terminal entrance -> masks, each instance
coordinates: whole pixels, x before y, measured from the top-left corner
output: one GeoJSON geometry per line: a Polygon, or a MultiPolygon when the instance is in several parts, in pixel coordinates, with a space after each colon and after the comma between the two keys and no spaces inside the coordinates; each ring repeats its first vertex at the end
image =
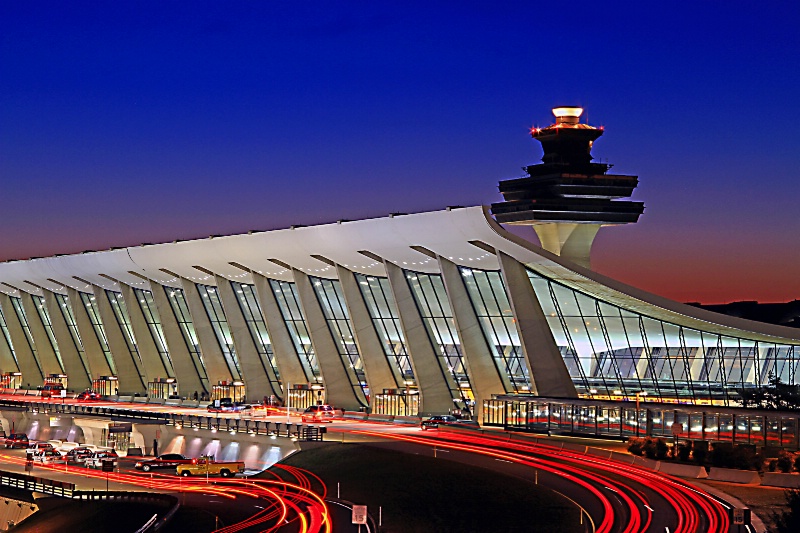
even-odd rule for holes
{"type": "Polygon", "coordinates": [[[116,376],[101,376],[101,377],[92,381],[92,391],[103,396],[115,396],[119,394],[118,379],[116,376]]]}
{"type": "Polygon", "coordinates": [[[211,400],[220,400],[224,398],[229,398],[235,403],[242,403],[246,401],[246,391],[244,383],[240,382],[231,382],[221,381],[216,385],[212,385],[211,400]]]}
{"type": "Polygon", "coordinates": [[[304,410],[313,405],[320,405],[324,404],[326,399],[324,386],[317,384],[295,384],[288,390],[287,397],[286,406],[290,408],[294,408],[298,410],[304,410]]]}
{"type": "Polygon", "coordinates": [[[0,387],[8,389],[17,389],[21,388],[22,382],[22,376],[21,372],[7,372],[0,375],[0,387]]]}
{"type": "Polygon", "coordinates": [[[157,399],[164,399],[179,398],[177,381],[173,378],[155,378],[153,382],[148,382],[148,398],[157,399]]]}
{"type": "Polygon", "coordinates": [[[417,416],[419,412],[419,394],[417,389],[384,389],[382,393],[375,395],[374,413],[383,415],[402,416],[417,416]]]}
{"type": "Polygon", "coordinates": [[[68,376],[65,374],[50,374],[45,377],[43,385],[46,387],[48,386],[56,388],[60,387],[66,389],[68,384],[68,376]]]}

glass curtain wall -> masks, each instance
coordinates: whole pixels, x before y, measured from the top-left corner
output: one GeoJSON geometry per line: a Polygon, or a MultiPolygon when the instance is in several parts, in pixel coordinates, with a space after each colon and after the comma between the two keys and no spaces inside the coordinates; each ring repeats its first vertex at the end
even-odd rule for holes
{"type": "Polygon", "coordinates": [[[329,329],[353,387],[356,391],[356,396],[361,398],[361,393],[369,399],[370,393],[366,380],[360,355],[358,351],[348,313],[339,281],[309,276],[310,280],[322,309],[329,329]]]}
{"type": "Polygon", "coordinates": [[[38,355],[26,315],[20,297],[10,297],[13,307],[24,332],[26,340],[31,351],[38,370],[41,375],[45,376],[40,363],[38,355]]]}
{"type": "Polygon", "coordinates": [[[241,369],[223,307],[216,287],[198,284],[196,284],[199,293],[209,319],[216,336],[229,370],[235,382],[242,379],[241,369]]]}
{"type": "MultiPolygon", "coordinates": [[[[17,371],[19,368],[19,364],[17,360],[16,354],[14,350],[13,345],[5,318],[3,314],[2,309],[0,309],[0,330],[2,330],[3,337],[17,365],[17,371]]],[[[2,369],[5,371],[9,371],[12,369],[2,369]]]]}
{"type": "Polygon", "coordinates": [[[452,312],[442,278],[436,274],[428,274],[410,271],[405,271],[405,275],[433,346],[439,350],[439,357],[440,367],[451,391],[453,399],[462,403],[459,407],[468,407],[474,400],[467,371],[463,358],[452,312]]]}
{"type": "Polygon", "coordinates": [[[281,390],[280,376],[275,357],[255,291],[254,285],[231,282],[233,288],[237,296],[237,300],[246,322],[250,333],[256,347],[267,376],[274,375],[278,380],[270,380],[275,391],[281,390]],[[272,373],[268,372],[268,368],[272,368],[272,373]]]}
{"type": "Polygon", "coordinates": [[[529,372],[523,353],[514,317],[500,271],[487,271],[458,267],[465,285],[493,358],[508,392],[527,393],[531,390],[529,372]]]}
{"type": "Polygon", "coordinates": [[[33,301],[45,330],[50,344],[56,356],[61,372],[64,372],[64,367],[62,358],[54,334],[51,320],[48,312],[45,306],[45,302],[43,297],[36,295],[32,295],[33,301]]]}
{"type": "Polygon", "coordinates": [[[134,293],[149,329],[151,336],[154,341],[165,369],[167,375],[164,377],[175,377],[174,369],[165,338],[162,326],[153,297],[152,292],[136,288],[134,288],[134,293]]]}
{"type": "Polygon", "coordinates": [[[146,387],[146,378],[143,371],[143,364],[137,347],[128,312],[122,294],[114,291],[106,290],[106,294],[109,300],[116,319],[121,331],[130,355],[136,367],[143,387],[146,387]]]}
{"type": "MultiPolygon", "coordinates": [[[[95,334],[103,352],[103,353],[113,376],[117,374],[115,363],[109,347],[105,330],[94,295],[81,292],[80,295],[81,299],[91,323],[95,334]]],[[[96,380],[98,376],[93,376],[96,380]]]]}
{"type": "Polygon", "coordinates": [[[407,387],[416,387],[413,370],[406,347],[397,309],[389,284],[388,278],[369,276],[356,273],[355,276],[358,283],[374,326],[382,342],[385,355],[395,376],[395,380],[400,388],[407,387]]]}
{"type": "Polygon", "coordinates": [[[170,305],[183,337],[185,343],[196,371],[201,380],[205,392],[209,392],[208,376],[200,347],[199,341],[196,334],[183,290],[178,288],[164,286],[170,305]]]}
{"type": "Polygon", "coordinates": [[[316,357],[302,310],[300,306],[295,283],[270,279],[270,285],[277,302],[296,351],[307,377],[309,383],[322,381],[316,357]]]}
{"type": "Polygon", "coordinates": [[[795,384],[800,354],[800,346],[760,342],[745,338],[728,336],[681,326],[612,305],[530,271],[529,276],[552,332],[580,394],[597,398],[630,399],[647,396],[650,401],[737,404],[739,397],[736,391],[766,384],[770,375],[774,375],[786,383],[795,384]]]}
{"type": "Polygon", "coordinates": [[[82,365],[87,376],[91,376],[82,342],[68,296],[60,293],[54,293],[63,317],[68,327],[73,344],[78,354],[82,365]]]}

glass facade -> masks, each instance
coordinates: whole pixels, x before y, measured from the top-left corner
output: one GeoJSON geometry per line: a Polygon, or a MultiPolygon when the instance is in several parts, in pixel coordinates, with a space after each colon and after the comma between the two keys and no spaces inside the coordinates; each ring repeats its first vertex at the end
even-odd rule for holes
{"type": "Polygon", "coordinates": [[[299,303],[296,285],[291,282],[270,279],[270,285],[279,307],[285,324],[288,330],[297,354],[305,372],[309,383],[322,381],[316,357],[302,310],[299,303]]]}
{"type": "Polygon", "coordinates": [[[134,293],[139,303],[140,308],[142,312],[163,364],[167,375],[164,377],[175,377],[174,370],[161,323],[151,291],[134,288],[134,293]]]}
{"type": "Polygon", "coordinates": [[[458,267],[465,285],[495,363],[508,392],[526,393],[531,390],[529,373],[522,349],[511,306],[500,271],[484,271],[462,267],[458,267]]]}
{"type": "Polygon", "coordinates": [[[87,376],[91,376],[82,342],[68,296],[60,293],[55,293],[55,297],[64,319],[68,327],[73,344],[78,354],[82,365],[87,376]]]}
{"type": "Polygon", "coordinates": [[[31,295],[38,314],[46,332],[49,342],[56,356],[60,368],[63,373],[64,367],[62,359],[53,330],[52,323],[48,312],[46,308],[44,298],[37,295],[31,295]]]}
{"type": "Polygon", "coordinates": [[[122,294],[114,291],[106,290],[106,294],[108,298],[130,355],[139,375],[143,388],[146,384],[146,380],[140,355],[137,347],[128,312],[122,294]]]}
{"type": "Polygon", "coordinates": [[[115,363],[110,350],[104,327],[94,295],[81,292],[80,296],[89,318],[98,341],[111,371],[112,375],[116,375],[116,370],[115,363]]]}
{"type": "Polygon", "coordinates": [[[390,288],[388,278],[355,274],[355,276],[374,326],[383,345],[384,354],[389,361],[399,388],[416,386],[412,365],[406,348],[405,341],[393,295],[390,288]]]}
{"type": "Polygon", "coordinates": [[[181,331],[183,339],[189,352],[195,369],[204,387],[204,391],[209,392],[208,377],[198,339],[193,324],[183,289],[164,286],[173,313],[181,331]]]}
{"type": "Polygon", "coordinates": [[[462,403],[457,407],[468,408],[470,402],[474,401],[466,367],[463,358],[452,312],[441,275],[405,271],[405,275],[432,344],[439,352],[439,359],[440,367],[450,389],[453,400],[462,403]]]}
{"type": "Polygon", "coordinates": [[[712,403],[729,405],[738,403],[737,391],[766,384],[771,373],[790,384],[796,384],[797,367],[800,362],[800,346],[769,343],[694,329],[655,318],[610,304],[529,271],[529,277],[554,337],[580,395],[598,398],[630,399],[646,397],[654,400],[672,402],[712,403]]]}
{"type": "Polygon", "coordinates": [[[322,309],[329,329],[346,370],[351,383],[356,391],[356,396],[369,398],[370,392],[366,380],[360,355],[356,343],[339,281],[313,277],[309,276],[310,280],[322,309]]]}
{"type": "Polygon", "coordinates": [[[44,375],[39,359],[38,353],[36,350],[29,324],[25,313],[21,299],[18,297],[10,297],[14,309],[21,324],[28,346],[32,353],[39,372],[43,377],[44,375]]]}
{"type": "Polygon", "coordinates": [[[241,368],[238,359],[230,330],[218,292],[216,287],[197,284],[197,288],[209,319],[216,336],[231,375],[235,381],[242,380],[241,368]]]}
{"type": "Polygon", "coordinates": [[[277,391],[281,390],[280,376],[277,364],[257,297],[254,285],[231,282],[241,310],[267,376],[276,376],[275,381],[270,377],[273,389],[277,391]],[[270,368],[271,372],[266,370],[270,368]]]}
{"type": "MultiPolygon", "coordinates": [[[[1,308],[0,311],[0,330],[2,330],[3,337],[16,363],[19,369],[19,364],[13,346],[7,324],[1,308]]],[[[12,369],[2,369],[5,371],[9,371],[12,369]]]]}

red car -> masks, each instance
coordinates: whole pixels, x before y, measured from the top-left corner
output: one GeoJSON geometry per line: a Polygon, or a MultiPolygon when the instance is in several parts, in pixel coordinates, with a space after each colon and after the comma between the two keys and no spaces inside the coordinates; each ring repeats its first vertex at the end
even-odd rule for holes
{"type": "Polygon", "coordinates": [[[134,468],[145,472],[149,472],[153,469],[175,469],[180,464],[191,464],[193,460],[180,454],[172,453],[163,454],[153,459],[140,461],[135,464],[134,468]]]}
{"type": "Polygon", "coordinates": [[[21,433],[11,433],[5,440],[5,448],[28,448],[30,443],[27,434],[21,433]]]}
{"type": "Polygon", "coordinates": [[[76,398],[77,401],[98,401],[102,400],[102,396],[96,392],[89,390],[87,390],[80,393],[76,398]]]}

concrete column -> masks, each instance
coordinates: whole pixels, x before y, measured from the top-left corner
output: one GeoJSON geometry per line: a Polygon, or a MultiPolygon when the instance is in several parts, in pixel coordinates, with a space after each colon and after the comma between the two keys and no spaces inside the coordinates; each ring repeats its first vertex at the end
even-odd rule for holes
{"type": "Polygon", "coordinates": [[[179,390],[187,397],[195,391],[200,391],[210,392],[210,387],[207,382],[203,382],[187,344],[170,302],[165,287],[151,280],[149,286],[160,317],[162,328],[174,369],[175,376],[178,381],[179,390]]]}
{"type": "Polygon", "coordinates": [[[301,355],[297,351],[278,304],[268,278],[255,272],[250,271],[253,278],[256,292],[268,332],[284,388],[290,384],[301,384],[313,382],[314,377],[310,367],[306,372],[306,367],[300,359],[301,355]]]}
{"type": "Polygon", "coordinates": [[[112,372],[100,342],[92,324],[89,314],[78,291],[71,288],[67,288],[70,303],[81,338],[87,362],[92,378],[96,379],[102,376],[111,376],[112,372]]]}
{"type": "Polygon", "coordinates": [[[56,355],[55,350],[48,336],[38,310],[31,294],[22,292],[21,298],[31,333],[33,338],[37,353],[40,366],[45,377],[51,374],[62,374],[64,371],[56,355]]]}
{"type": "Polygon", "coordinates": [[[278,380],[270,363],[262,360],[238,302],[238,298],[229,280],[216,274],[215,279],[230,330],[238,357],[242,373],[242,377],[246,387],[246,395],[252,400],[256,400],[273,395],[280,397],[283,393],[277,385],[278,380]]]}
{"type": "Polygon", "coordinates": [[[210,386],[214,385],[221,381],[232,381],[232,374],[226,362],[222,351],[196,286],[192,281],[181,278],[181,284],[192,319],[193,324],[197,335],[210,386]]]}
{"type": "Polygon", "coordinates": [[[493,394],[505,394],[508,389],[503,376],[497,367],[495,360],[475,311],[460,271],[456,264],[440,256],[437,256],[442,277],[456,324],[462,352],[468,371],[470,384],[475,401],[475,419],[482,420],[483,401],[491,398],[493,394]]]}
{"type": "Polygon", "coordinates": [[[122,282],[118,282],[128,313],[142,365],[142,369],[146,383],[153,382],[157,378],[174,377],[164,364],[155,341],[145,318],[137,297],[132,287],[122,282]]]}
{"type": "Polygon", "coordinates": [[[51,291],[42,288],[45,304],[49,314],[54,333],[59,349],[65,372],[68,377],[68,385],[71,390],[83,390],[91,387],[91,379],[87,372],[73,338],[56,295],[51,291]]]}
{"type": "Polygon", "coordinates": [[[383,343],[378,335],[364,299],[353,272],[340,265],[336,265],[337,272],[350,319],[359,353],[363,364],[366,377],[371,393],[370,405],[374,408],[376,395],[381,393],[385,389],[393,389],[402,388],[404,384],[398,382],[385,354],[383,343]]]}
{"type": "Polygon", "coordinates": [[[135,361],[136,354],[130,352],[123,332],[104,289],[92,284],[93,293],[100,316],[103,323],[109,348],[113,358],[117,373],[119,395],[131,395],[135,393],[146,394],[146,384],[143,380],[138,367],[140,362],[135,361]]]}
{"type": "Polygon", "coordinates": [[[591,268],[590,259],[590,253],[593,241],[601,226],[600,224],[573,223],[554,222],[548,223],[532,224],[544,249],[586,268],[591,268]]]}
{"type": "Polygon", "coordinates": [[[339,354],[336,344],[329,329],[322,309],[319,303],[312,285],[307,275],[297,269],[293,269],[293,274],[297,289],[300,302],[320,369],[325,385],[328,402],[337,407],[354,411],[366,405],[366,399],[363,394],[360,386],[355,380],[355,374],[349,367],[349,362],[345,362],[339,354]]]}
{"type": "Polygon", "coordinates": [[[22,372],[22,382],[33,387],[43,384],[44,376],[32,351],[25,334],[21,323],[11,301],[11,297],[4,293],[0,293],[0,302],[14,348],[20,372],[22,372]]]}
{"type": "Polygon", "coordinates": [[[438,349],[432,343],[423,319],[419,312],[405,274],[401,268],[388,261],[384,261],[391,289],[396,303],[399,316],[420,396],[419,415],[424,416],[435,414],[449,414],[454,405],[454,400],[451,391],[457,388],[450,374],[444,371],[437,353],[438,349]]]}
{"type": "Polygon", "coordinates": [[[523,351],[530,373],[531,382],[539,396],[546,396],[570,398],[577,397],[577,393],[533,288],[524,265],[505,253],[498,251],[498,258],[514,316],[523,351]]]}
{"type": "MultiPolygon", "coordinates": [[[[8,343],[5,335],[0,331],[0,372],[15,372],[20,370],[14,357],[14,353],[12,351],[12,347],[8,343]]],[[[3,311],[3,316],[5,316],[5,311],[3,311]]]]}

